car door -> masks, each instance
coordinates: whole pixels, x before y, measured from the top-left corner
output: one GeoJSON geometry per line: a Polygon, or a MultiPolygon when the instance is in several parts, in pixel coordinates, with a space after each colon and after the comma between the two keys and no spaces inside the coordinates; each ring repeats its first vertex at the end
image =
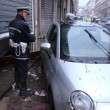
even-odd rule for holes
{"type": "Polygon", "coordinates": [[[56,51],[57,37],[57,26],[53,25],[52,26],[48,32],[47,35],[47,40],[51,45],[51,49],[48,51],[42,51],[44,52],[43,56],[44,55],[43,57],[44,67],[46,74],[46,76],[51,84],[53,82],[53,78],[56,70],[56,51]]]}
{"type": "Polygon", "coordinates": [[[48,63],[50,66],[49,70],[50,69],[48,76],[49,75],[48,77],[50,82],[53,94],[54,100],[54,102],[56,110],[61,110],[63,109],[61,108],[66,108],[65,105],[66,104],[64,100],[62,100],[63,95],[65,97],[63,93],[62,95],[62,90],[66,90],[61,88],[64,87],[64,83],[61,82],[63,82],[62,77],[63,79],[63,74],[61,74],[61,71],[58,67],[58,63],[60,59],[59,60],[59,56],[60,52],[59,54],[60,44],[59,45],[60,41],[60,27],[59,25],[55,25],[53,31],[52,30],[52,34],[53,35],[49,36],[48,40],[51,44],[51,48],[52,54],[51,52],[51,57],[48,62],[48,63]],[[62,107],[62,103],[64,106],[62,107]]]}
{"type": "Polygon", "coordinates": [[[47,39],[48,41],[51,45],[51,49],[48,51],[44,51],[45,53],[44,60],[45,64],[44,62],[45,65],[44,66],[46,74],[46,76],[51,87],[54,100],[55,107],[58,109],[60,108],[58,107],[62,104],[58,102],[61,102],[60,97],[61,99],[60,92],[61,94],[61,90],[60,86],[61,87],[59,75],[58,75],[59,73],[57,69],[58,69],[58,63],[59,57],[58,59],[59,47],[60,49],[59,44],[59,29],[60,31],[59,25],[53,25],[49,31],[49,33],[47,35],[47,39]]]}

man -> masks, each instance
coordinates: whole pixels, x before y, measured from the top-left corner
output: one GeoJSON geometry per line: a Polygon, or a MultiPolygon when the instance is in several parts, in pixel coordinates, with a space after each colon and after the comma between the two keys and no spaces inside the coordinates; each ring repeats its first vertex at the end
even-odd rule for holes
{"type": "Polygon", "coordinates": [[[66,16],[66,21],[69,23],[71,23],[75,21],[75,20],[79,20],[77,19],[79,18],[72,13],[67,13],[66,16]]]}
{"type": "Polygon", "coordinates": [[[30,93],[31,92],[27,91],[27,86],[26,82],[28,69],[28,62],[30,54],[29,53],[29,44],[30,42],[34,42],[35,41],[35,37],[34,35],[30,33],[30,31],[29,27],[26,22],[28,18],[30,13],[29,12],[29,8],[27,7],[19,7],[21,8],[17,8],[17,13],[16,18],[12,20],[9,24],[9,32],[10,38],[9,42],[10,48],[11,53],[14,59],[14,76],[16,85],[15,87],[19,89],[20,89],[19,96],[23,97],[24,98],[28,97],[29,95],[30,97],[30,93]]]}

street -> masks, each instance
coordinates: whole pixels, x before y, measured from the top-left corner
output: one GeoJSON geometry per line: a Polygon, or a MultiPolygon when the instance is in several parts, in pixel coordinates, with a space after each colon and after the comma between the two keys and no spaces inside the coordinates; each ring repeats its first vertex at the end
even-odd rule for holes
{"type": "Polygon", "coordinates": [[[35,55],[34,58],[31,59],[29,63],[29,67],[30,67],[28,74],[27,85],[30,91],[34,93],[33,94],[32,96],[25,99],[22,99],[19,95],[18,91],[15,91],[14,88],[14,84],[13,71],[13,67],[11,62],[11,64],[9,63],[2,68],[0,74],[0,87],[1,93],[0,110],[42,110],[50,110],[50,105],[47,96],[46,86],[47,86],[45,74],[42,67],[41,66],[40,61],[36,60],[35,55]]]}

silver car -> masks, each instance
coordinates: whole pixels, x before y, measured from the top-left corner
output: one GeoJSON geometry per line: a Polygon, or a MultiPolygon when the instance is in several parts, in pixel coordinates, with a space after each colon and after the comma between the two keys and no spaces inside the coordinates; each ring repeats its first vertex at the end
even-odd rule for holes
{"type": "Polygon", "coordinates": [[[97,24],[87,22],[75,21],[73,22],[59,22],[52,24],[47,34],[46,33],[46,38],[44,42],[42,42],[40,46],[41,48],[41,57],[42,55],[43,64],[47,79],[48,83],[48,88],[50,95],[53,100],[55,110],[110,110],[110,35],[109,31],[105,28],[97,24]],[[52,97],[53,94],[53,98],[52,97]]]}

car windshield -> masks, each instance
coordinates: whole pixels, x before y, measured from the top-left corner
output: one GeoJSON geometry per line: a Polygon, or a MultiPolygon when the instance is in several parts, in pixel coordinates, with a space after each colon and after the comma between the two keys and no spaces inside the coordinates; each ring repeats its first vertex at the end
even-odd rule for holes
{"type": "Polygon", "coordinates": [[[98,27],[94,26],[90,27],[91,26],[85,27],[81,27],[67,26],[69,27],[66,26],[62,27],[61,32],[61,55],[63,55],[63,57],[68,58],[76,58],[74,57],[83,58],[95,58],[93,59],[100,58],[104,58],[108,59],[110,55],[109,50],[110,52],[110,35],[107,29],[102,27],[98,27]]]}
{"type": "Polygon", "coordinates": [[[110,18],[107,18],[106,21],[106,23],[110,23],[110,18]]]}

